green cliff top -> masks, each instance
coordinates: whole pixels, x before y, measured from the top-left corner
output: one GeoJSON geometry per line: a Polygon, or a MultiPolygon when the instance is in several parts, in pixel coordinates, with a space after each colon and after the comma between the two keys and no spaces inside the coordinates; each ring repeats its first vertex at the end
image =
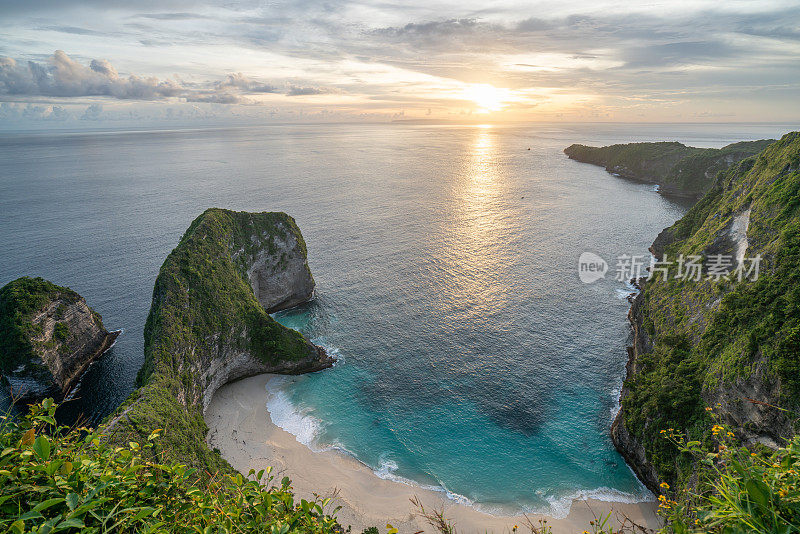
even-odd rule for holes
{"type": "Polygon", "coordinates": [[[725,170],[735,162],[758,153],[775,140],[762,140],[734,143],[719,149],[705,149],[686,146],[678,142],[654,142],[619,144],[602,147],[594,147],[577,144],[572,145],[564,150],[565,154],[578,161],[603,166],[609,171],[625,177],[659,184],[664,188],[664,192],[684,196],[698,196],[710,189],[718,172],[725,170]]]}
{"type": "Polygon", "coordinates": [[[231,343],[265,361],[296,360],[308,355],[311,346],[298,332],[284,327],[271,318],[256,299],[246,277],[246,267],[259,248],[274,249],[276,237],[284,237],[287,232],[295,234],[305,254],[305,244],[294,220],[284,213],[247,213],[211,208],[195,219],[162,266],[155,283],[152,306],[145,327],[145,364],[139,374],[138,383],[145,384],[156,370],[156,380],[173,381],[180,362],[191,352],[194,359],[214,357],[207,353],[212,336],[221,336],[212,341],[217,344],[231,343]]]}
{"type": "Polygon", "coordinates": [[[719,414],[734,425],[738,436],[756,441],[765,436],[777,442],[794,434],[793,423],[779,409],[749,410],[747,398],[795,411],[800,404],[800,132],[792,132],[768,147],[758,155],[744,160],[718,176],[712,189],[682,219],[660,234],[655,251],[673,263],[680,256],[698,255],[706,262],[717,254],[736,256],[738,242],[731,233],[737,222],[746,221],[746,258],[761,257],[759,279],[709,279],[705,271],[700,282],[675,277],[677,265],[670,266],[670,278],[664,281],[659,277],[646,283],[642,297],[642,326],[653,342],[652,350],[637,357],[634,374],[626,383],[631,393],[623,399],[622,410],[626,426],[642,445],[661,478],[673,484],[691,476],[694,467],[660,436],[660,431],[674,428],[688,434],[689,439],[709,440],[706,406],[720,404],[719,414]]]}

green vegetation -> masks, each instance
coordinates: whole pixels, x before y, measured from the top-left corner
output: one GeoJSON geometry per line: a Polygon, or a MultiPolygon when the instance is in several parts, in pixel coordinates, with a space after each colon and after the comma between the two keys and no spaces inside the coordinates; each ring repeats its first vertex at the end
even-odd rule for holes
{"type": "Polygon", "coordinates": [[[67,340],[69,336],[69,329],[68,324],[61,322],[55,324],[54,329],[54,337],[59,341],[63,342],[67,340]]]}
{"type": "Polygon", "coordinates": [[[305,245],[293,219],[284,213],[249,213],[210,208],[195,219],[161,268],[154,287],[152,305],[145,327],[145,361],[137,378],[139,387],[109,419],[107,429],[110,439],[118,443],[140,441],[156,428],[165,429],[164,452],[173,459],[213,473],[217,471],[230,472],[232,468],[204,444],[207,430],[202,414],[204,391],[210,379],[204,374],[215,360],[230,352],[246,352],[267,363],[293,362],[317,357],[316,348],[295,331],[284,327],[270,317],[256,299],[247,279],[246,270],[260,250],[276,251],[276,239],[284,240],[292,232],[305,251],[305,245]]]}
{"type": "Polygon", "coordinates": [[[116,446],[106,443],[101,435],[92,430],[57,427],[54,417],[56,407],[50,398],[34,406],[23,420],[4,419],[0,426],[0,526],[3,532],[48,534],[61,532],[158,533],[257,533],[278,534],[297,533],[320,534],[340,531],[335,519],[326,510],[331,502],[327,499],[305,500],[295,498],[288,477],[275,485],[269,471],[250,474],[249,480],[240,474],[225,474],[202,479],[196,470],[168,459],[160,452],[161,431],[156,430],[142,441],[116,446]]]}
{"type": "Polygon", "coordinates": [[[702,194],[710,189],[717,174],[728,169],[734,163],[759,153],[769,146],[775,140],[762,140],[749,142],[741,142],[728,145],[720,149],[703,149],[698,152],[691,153],[679,160],[665,175],[662,183],[670,188],[696,195],[702,194]]]}
{"type": "Polygon", "coordinates": [[[736,433],[754,440],[762,436],[779,441],[794,435],[794,423],[786,411],[768,407],[773,404],[794,411],[800,404],[800,225],[800,133],[790,133],[758,156],[741,162],[718,177],[713,190],[668,230],[662,246],[667,261],[674,261],[680,254],[707,257],[712,253],[732,253],[736,246],[726,237],[735,217],[750,209],[747,257],[762,256],[759,280],[688,280],[674,278],[675,265],[668,280],[657,277],[646,284],[638,308],[639,318],[652,343],[652,350],[636,356],[636,370],[626,383],[628,393],[621,404],[625,427],[644,448],[660,479],[675,487],[686,487],[695,472],[696,461],[659,436],[662,429],[686,434],[688,440],[709,444],[709,417],[703,407],[720,403],[720,412],[736,424],[736,433]],[[761,402],[767,413],[753,420],[740,405],[752,402],[745,397],[761,402]]]}
{"type": "Polygon", "coordinates": [[[30,339],[41,333],[31,321],[31,316],[42,309],[53,300],[60,299],[69,303],[78,301],[81,297],[69,288],[61,287],[41,278],[22,277],[7,284],[0,291],[0,372],[7,373],[30,360],[34,349],[30,339]]]}
{"type": "Polygon", "coordinates": [[[246,277],[246,267],[258,249],[263,248],[273,251],[276,237],[282,237],[288,232],[294,232],[305,251],[305,245],[293,219],[284,213],[251,213],[209,209],[194,221],[162,266],[155,283],[152,306],[145,327],[145,362],[137,380],[140,385],[146,383],[158,366],[163,372],[159,375],[170,375],[189,348],[195,350],[194,359],[211,358],[208,341],[214,336],[221,336],[216,342],[221,345],[230,343],[240,350],[247,350],[264,361],[297,360],[307,356],[310,346],[298,332],[285,328],[270,317],[256,299],[246,277]]]}
{"type": "Polygon", "coordinates": [[[666,439],[683,454],[704,466],[694,490],[688,491],[684,487],[673,491],[667,483],[661,484],[665,494],[660,496],[659,510],[668,522],[670,530],[678,534],[693,533],[754,533],[767,534],[800,532],[800,436],[796,436],[776,451],[765,451],[759,448],[740,446],[732,429],[720,424],[712,426],[710,442],[705,445],[699,441],[689,441],[680,433],[664,432],[666,439]]]}
{"type": "Polygon", "coordinates": [[[719,149],[704,149],[687,146],[677,142],[638,143],[620,144],[603,147],[593,147],[575,144],[563,150],[569,157],[578,161],[604,166],[609,171],[625,177],[660,184],[666,193],[693,197],[700,196],[711,188],[717,174],[729,168],[732,164],[762,151],[775,140],[763,140],[759,141],[734,143],[719,149]]]}

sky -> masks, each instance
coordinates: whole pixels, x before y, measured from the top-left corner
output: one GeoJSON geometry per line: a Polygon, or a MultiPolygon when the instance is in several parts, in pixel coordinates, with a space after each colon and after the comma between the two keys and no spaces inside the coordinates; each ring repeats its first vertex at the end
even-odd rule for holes
{"type": "Polygon", "coordinates": [[[147,123],[232,123],[419,120],[454,121],[787,122],[800,120],[800,1],[680,0],[638,2],[608,1],[408,0],[400,3],[383,0],[227,0],[215,1],[161,0],[0,0],[0,128],[67,127],[147,123]]]}

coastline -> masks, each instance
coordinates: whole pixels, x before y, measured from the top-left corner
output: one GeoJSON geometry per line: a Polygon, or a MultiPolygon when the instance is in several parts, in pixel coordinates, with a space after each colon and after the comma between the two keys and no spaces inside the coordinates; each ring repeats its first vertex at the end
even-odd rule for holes
{"type": "MultiPolygon", "coordinates": [[[[259,470],[271,465],[276,479],[288,476],[298,497],[310,499],[315,491],[325,498],[337,494],[332,506],[342,506],[336,515],[344,528],[350,525],[355,534],[370,526],[383,527],[387,522],[398,528],[401,534],[432,530],[424,519],[417,517],[409,499],[417,496],[428,511],[444,509],[446,516],[462,534],[477,532],[509,533],[515,524],[524,532],[525,517],[492,515],[448,499],[444,492],[412,486],[378,477],[370,468],[349,455],[337,450],[315,452],[296,440],[294,435],[273,424],[266,406],[268,398],[267,383],[273,375],[259,375],[225,385],[216,392],[205,414],[205,419],[209,429],[207,440],[209,447],[218,449],[223,457],[236,469],[246,475],[250,469],[259,470]]],[[[626,503],[575,499],[565,519],[529,514],[535,525],[540,516],[552,527],[554,534],[580,532],[589,528],[589,522],[597,517],[603,517],[613,510],[612,519],[619,513],[644,526],[658,528],[660,523],[654,502],[626,503]]]]}

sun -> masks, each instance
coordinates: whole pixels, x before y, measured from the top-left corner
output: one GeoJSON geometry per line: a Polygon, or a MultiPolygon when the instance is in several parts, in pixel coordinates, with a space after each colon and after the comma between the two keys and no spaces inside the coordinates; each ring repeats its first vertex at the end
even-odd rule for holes
{"type": "Polygon", "coordinates": [[[464,88],[464,96],[477,104],[482,112],[501,111],[511,96],[509,89],[499,88],[495,87],[489,84],[471,84],[464,88]]]}

